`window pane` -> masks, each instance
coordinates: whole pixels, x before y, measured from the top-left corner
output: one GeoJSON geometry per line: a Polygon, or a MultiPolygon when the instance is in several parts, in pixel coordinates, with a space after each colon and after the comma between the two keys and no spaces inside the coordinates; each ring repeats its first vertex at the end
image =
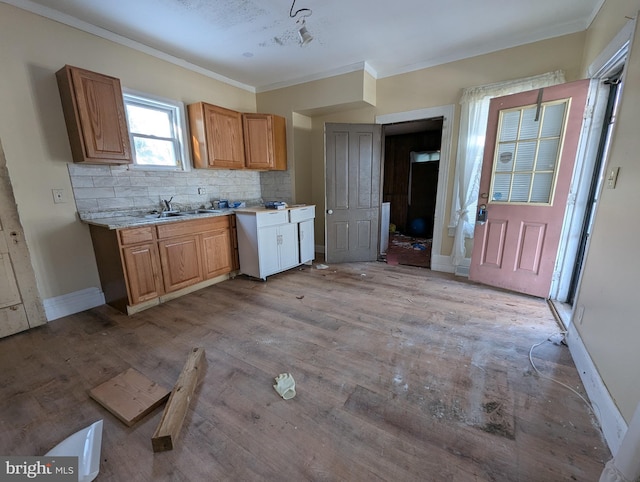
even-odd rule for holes
{"type": "Polygon", "coordinates": [[[500,141],[510,141],[516,139],[519,125],[520,115],[520,111],[513,111],[504,113],[502,119],[502,123],[500,135],[500,141]]]}
{"type": "Polygon", "coordinates": [[[511,196],[509,200],[512,202],[527,202],[529,199],[529,190],[531,182],[532,174],[515,174],[514,176],[512,189],[511,196]]]}
{"type": "Polygon", "coordinates": [[[508,201],[509,197],[509,193],[511,180],[511,174],[494,174],[494,184],[493,189],[492,200],[497,201],[508,201]]]}
{"type": "Polygon", "coordinates": [[[550,202],[550,197],[553,178],[553,173],[535,173],[531,197],[531,202],[546,203],[550,202]]]}
{"type": "Polygon", "coordinates": [[[175,149],[173,141],[135,137],[134,135],[134,145],[136,156],[136,163],[140,165],[153,165],[173,167],[177,165],[175,149]]]}
{"type": "Polygon", "coordinates": [[[513,169],[513,160],[515,149],[515,143],[508,143],[506,144],[502,144],[499,146],[498,157],[496,165],[495,170],[499,172],[511,172],[513,169]]]}
{"type": "Polygon", "coordinates": [[[517,153],[516,162],[516,166],[515,171],[533,171],[534,160],[537,142],[533,141],[534,142],[528,141],[530,142],[524,142],[519,144],[517,153]]]}
{"type": "Polygon", "coordinates": [[[522,123],[519,139],[533,139],[537,137],[539,128],[539,122],[535,121],[535,118],[537,107],[531,107],[523,110],[522,123]]]}
{"type": "Polygon", "coordinates": [[[127,104],[127,111],[130,131],[134,133],[167,138],[173,137],[173,132],[171,115],[170,111],[154,109],[150,107],[145,107],[132,104],[127,104]]]}
{"type": "Polygon", "coordinates": [[[538,161],[536,167],[536,171],[551,170],[555,169],[558,153],[559,139],[555,139],[541,140],[538,155],[538,161]]]}
{"type": "Polygon", "coordinates": [[[545,107],[541,137],[556,137],[560,136],[563,124],[566,103],[547,106],[545,107]]]}

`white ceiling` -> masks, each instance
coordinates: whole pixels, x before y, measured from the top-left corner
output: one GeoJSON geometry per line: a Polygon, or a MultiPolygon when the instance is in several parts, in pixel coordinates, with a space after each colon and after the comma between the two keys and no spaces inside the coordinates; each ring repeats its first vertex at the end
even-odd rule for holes
{"type": "Polygon", "coordinates": [[[296,18],[290,18],[291,0],[0,0],[62,22],[164,57],[177,63],[185,64],[214,77],[229,79],[235,84],[257,92],[364,68],[379,78],[410,71],[586,29],[605,0],[296,0],[295,9],[311,9],[312,14],[306,18],[306,26],[315,39],[303,47],[298,40],[296,18]]]}

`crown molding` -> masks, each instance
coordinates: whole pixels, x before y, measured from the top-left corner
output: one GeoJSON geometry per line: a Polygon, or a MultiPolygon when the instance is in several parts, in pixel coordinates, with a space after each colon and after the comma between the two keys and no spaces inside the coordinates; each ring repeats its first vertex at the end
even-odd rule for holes
{"type": "Polygon", "coordinates": [[[192,63],[115,33],[81,20],[77,18],[57,11],[28,0],[0,0],[1,2],[74,28],[133,49],[213,79],[256,94],[256,89],[252,86],[242,83],[221,75],[192,63]]]}

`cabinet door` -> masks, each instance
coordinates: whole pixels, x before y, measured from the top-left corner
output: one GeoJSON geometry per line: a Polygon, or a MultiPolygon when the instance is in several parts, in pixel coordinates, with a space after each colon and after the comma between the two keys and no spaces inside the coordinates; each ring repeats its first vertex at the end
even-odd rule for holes
{"type": "Polygon", "coordinates": [[[250,169],[262,169],[266,170],[270,169],[274,166],[273,133],[273,125],[272,116],[264,114],[244,114],[243,119],[246,167],[250,169]]]}
{"type": "Polygon", "coordinates": [[[245,152],[245,161],[246,167],[250,169],[271,170],[286,170],[287,157],[286,150],[286,123],[285,118],[271,114],[258,114],[246,113],[242,115],[243,119],[245,152]]]}
{"type": "Polygon", "coordinates": [[[162,286],[160,280],[160,274],[158,262],[158,252],[156,244],[150,243],[141,245],[126,247],[122,249],[123,258],[124,260],[126,281],[130,303],[134,305],[141,302],[159,297],[163,292],[162,286]]]}
{"type": "Polygon", "coordinates": [[[300,248],[300,263],[306,263],[312,261],[315,257],[314,232],[314,219],[310,219],[299,223],[298,227],[300,248]]]}
{"type": "Polygon", "coordinates": [[[208,164],[210,167],[233,168],[242,169],[244,166],[244,156],[242,122],[242,117],[241,113],[209,104],[204,104],[204,126],[206,133],[206,142],[208,154],[208,164]]]}
{"type": "Polygon", "coordinates": [[[202,234],[202,241],[204,278],[208,279],[231,272],[233,268],[233,262],[231,246],[230,233],[228,229],[222,229],[202,234]]]}
{"type": "Polygon", "coordinates": [[[260,277],[264,278],[264,277],[280,271],[279,248],[279,226],[266,226],[258,229],[257,233],[258,241],[258,253],[260,277]]]}
{"type": "Polygon", "coordinates": [[[231,247],[232,269],[234,271],[240,269],[239,257],[238,234],[237,229],[236,214],[229,215],[230,227],[230,239],[231,247]]]}
{"type": "Polygon", "coordinates": [[[294,224],[286,224],[278,227],[278,236],[277,240],[278,248],[279,264],[280,270],[285,270],[300,264],[299,259],[298,225],[294,224]]]}
{"type": "Polygon", "coordinates": [[[159,247],[164,283],[165,291],[170,292],[194,284],[203,280],[202,269],[200,254],[200,240],[199,236],[193,235],[177,238],[171,238],[159,242],[159,247]]]}
{"type": "Polygon", "coordinates": [[[59,88],[74,162],[120,164],[132,162],[131,150],[121,87],[119,79],[70,66],[66,66],[57,73],[59,88]]]}

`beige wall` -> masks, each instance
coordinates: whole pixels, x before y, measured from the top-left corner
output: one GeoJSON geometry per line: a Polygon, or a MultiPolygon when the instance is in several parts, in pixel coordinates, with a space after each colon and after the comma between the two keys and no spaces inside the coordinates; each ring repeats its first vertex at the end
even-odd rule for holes
{"type": "MultiPolygon", "coordinates": [[[[625,86],[607,165],[621,167],[616,189],[603,189],[595,220],[582,280],[576,304],[578,311],[584,309],[582,320],[573,321],[601,377],[625,419],[629,422],[640,399],[640,319],[638,303],[640,262],[635,254],[640,234],[638,211],[640,204],[640,137],[637,132],[640,121],[640,35],[636,33],[630,56],[626,65],[625,86]]],[[[585,69],[627,22],[625,16],[635,17],[640,5],[638,1],[607,0],[588,33],[586,45],[588,53],[585,57],[585,69]]]]}
{"type": "Polygon", "coordinates": [[[6,155],[8,168],[27,242],[29,246],[41,296],[45,299],[100,285],[87,226],[77,221],[67,165],[72,160],[54,73],[67,63],[120,78],[123,86],[188,103],[203,100],[238,110],[255,111],[255,94],[228,85],[120,45],[0,3],[0,57],[2,61],[2,73],[0,77],[0,134],[6,155]],[[63,204],[53,204],[51,188],[65,189],[71,202],[63,204]]]}
{"type": "MultiPolygon", "coordinates": [[[[450,208],[457,139],[459,109],[457,105],[463,88],[539,74],[560,69],[564,70],[567,81],[579,79],[585,36],[583,32],[497,52],[405,74],[377,80],[374,87],[368,74],[355,72],[332,78],[258,94],[258,110],[278,109],[279,113],[290,117],[292,112],[302,112],[312,117],[311,146],[310,156],[295,157],[296,173],[293,183],[309,183],[299,174],[311,175],[312,201],[318,205],[316,224],[316,243],[324,245],[324,144],[323,131],[325,122],[374,123],[377,115],[389,114],[452,104],[456,105],[450,176],[450,184],[447,188],[447,211],[444,219],[447,224],[450,217],[450,208]]],[[[450,255],[453,242],[444,229],[441,255],[450,255]]]]}

